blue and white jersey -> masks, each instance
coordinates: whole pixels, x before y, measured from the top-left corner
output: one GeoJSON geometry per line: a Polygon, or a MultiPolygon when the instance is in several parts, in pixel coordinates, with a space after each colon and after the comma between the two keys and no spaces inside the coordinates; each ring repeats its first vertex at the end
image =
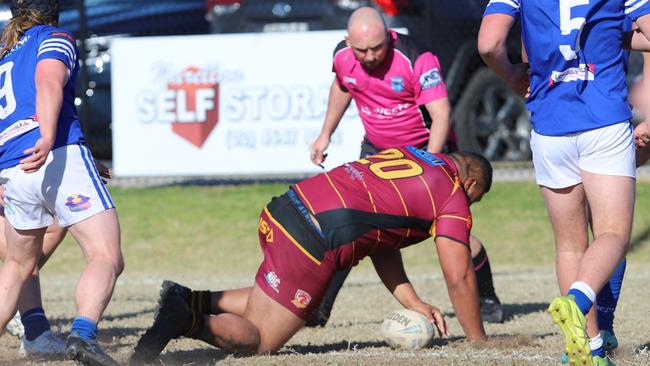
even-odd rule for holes
{"type": "Polygon", "coordinates": [[[36,66],[39,61],[45,59],[55,59],[61,61],[68,68],[69,79],[63,90],[63,101],[59,117],[54,148],[85,141],[74,104],[76,80],[79,69],[78,53],[74,38],[67,31],[51,26],[38,25],[27,30],[15,47],[0,62],[0,169],[12,167],[25,157],[24,150],[32,147],[41,136],[36,119],[36,97],[35,78],[36,66]]]}
{"type": "Polygon", "coordinates": [[[622,46],[624,23],[626,16],[633,21],[643,15],[650,13],[650,0],[491,0],[483,16],[496,13],[509,15],[521,21],[522,37],[531,69],[531,92],[527,102],[534,130],[541,135],[559,136],[615,124],[632,118],[627,98],[627,88],[625,82],[626,56],[622,46]]]}

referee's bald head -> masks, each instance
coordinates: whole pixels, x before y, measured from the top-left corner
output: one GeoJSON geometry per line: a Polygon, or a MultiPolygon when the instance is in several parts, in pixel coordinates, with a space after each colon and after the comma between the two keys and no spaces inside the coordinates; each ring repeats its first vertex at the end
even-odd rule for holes
{"type": "Polygon", "coordinates": [[[363,7],[354,11],[350,17],[347,30],[349,34],[345,37],[348,46],[352,49],[357,60],[368,70],[373,70],[382,65],[386,59],[390,46],[389,37],[385,23],[382,17],[376,9],[369,7],[363,7]]]}

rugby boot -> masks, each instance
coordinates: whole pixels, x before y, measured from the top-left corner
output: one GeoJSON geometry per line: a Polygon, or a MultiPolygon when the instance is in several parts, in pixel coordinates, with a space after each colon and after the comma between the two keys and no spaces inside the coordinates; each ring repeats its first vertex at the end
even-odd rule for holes
{"type": "Polygon", "coordinates": [[[22,323],[20,314],[21,313],[17,312],[16,313],[12,319],[10,320],[6,326],[6,330],[11,334],[19,338],[23,337],[25,332],[24,327],[22,323]]]}
{"type": "MultiPolygon", "coordinates": [[[[611,332],[603,330],[604,331],[600,331],[601,336],[603,340],[603,345],[606,352],[611,352],[615,351],[618,347],[618,342],[616,336],[611,332]]],[[[563,353],[560,359],[561,363],[565,364],[569,362],[567,353],[563,353]]],[[[610,364],[613,365],[613,364],[610,360],[610,364]]],[[[593,365],[596,365],[595,361],[593,365]]]]}
{"type": "Polygon", "coordinates": [[[178,296],[182,298],[193,313],[198,314],[203,314],[208,315],[212,314],[211,303],[211,295],[210,291],[197,291],[169,280],[164,280],[161,286],[160,295],[161,299],[170,296],[178,296]]]}
{"type": "Polygon", "coordinates": [[[19,350],[19,354],[24,357],[36,355],[64,355],[66,348],[66,342],[58,335],[46,329],[41,335],[30,341],[25,337],[22,338],[19,350]]]}
{"type": "Polygon", "coordinates": [[[75,361],[78,365],[91,366],[119,366],[119,364],[102,350],[96,340],[88,340],[81,337],[76,332],[72,332],[67,338],[65,354],[67,359],[75,361]]]}
{"type": "Polygon", "coordinates": [[[503,307],[499,299],[495,295],[490,297],[480,297],[480,309],[481,319],[486,322],[493,323],[502,323],[504,315],[503,311],[503,307]]]}
{"type": "Polygon", "coordinates": [[[605,349],[607,352],[611,352],[615,351],[618,347],[618,342],[617,338],[614,333],[604,330],[603,329],[600,333],[603,340],[603,345],[605,349]]]}
{"type": "Polygon", "coordinates": [[[193,319],[193,314],[183,299],[175,294],[170,294],[168,290],[163,295],[162,291],[157,310],[154,316],[154,323],[142,336],[137,343],[131,358],[131,364],[136,364],[138,365],[151,362],[159,355],[170,341],[183,335],[191,328],[193,319]]]}
{"type": "Polygon", "coordinates": [[[187,287],[170,280],[164,280],[161,285],[159,301],[159,305],[164,302],[167,297],[172,296],[178,296],[184,300],[189,307],[191,302],[192,290],[187,287]]]}
{"type": "Polygon", "coordinates": [[[594,356],[592,359],[592,362],[593,366],[615,366],[615,364],[607,357],[594,356]]]}
{"type": "Polygon", "coordinates": [[[574,366],[593,366],[592,357],[587,334],[586,333],[586,319],[576,304],[572,296],[562,296],[554,299],[549,306],[548,311],[551,315],[555,323],[559,326],[565,337],[565,351],[568,356],[569,363],[574,366]]]}

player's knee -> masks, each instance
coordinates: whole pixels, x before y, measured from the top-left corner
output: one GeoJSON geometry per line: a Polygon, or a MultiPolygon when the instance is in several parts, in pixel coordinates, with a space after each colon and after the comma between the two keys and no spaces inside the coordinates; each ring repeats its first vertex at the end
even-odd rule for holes
{"type": "Polygon", "coordinates": [[[18,273],[21,282],[25,282],[35,274],[33,273],[38,273],[38,259],[29,258],[25,259],[19,261],[14,258],[7,258],[5,264],[6,267],[11,268],[14,273],[18,273]]]}
{"type": "Polygon", "coordinates": [[[123,272],[125,268],[125,261],[123,255],[120,253],[116,261],[115,266],[115,271],[117,276],[121,275],[123,272]]]}
{"type": "Polygon", "coordinates": [[[124,271],[125,266],[125,262],[122,253],[118,252],[119,253],[96,253],[90,256],[89,254],[88,263],[97,263],[102,265],[110,267],[117,277],[124,271]]]}

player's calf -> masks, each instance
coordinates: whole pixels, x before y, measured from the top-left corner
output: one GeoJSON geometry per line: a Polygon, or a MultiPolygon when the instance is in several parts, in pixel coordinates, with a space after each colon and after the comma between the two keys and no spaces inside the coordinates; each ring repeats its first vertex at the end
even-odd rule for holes
{"type": "Polygon", "coordinates": [[[236,315],[225,313],[219,315],[208,317],[205,328],[199,333],[198,338],[227,352],[240,356],[246,356],[256,354],[260,345],[260,334],[257,328],[250,322],[236,315]]]}

